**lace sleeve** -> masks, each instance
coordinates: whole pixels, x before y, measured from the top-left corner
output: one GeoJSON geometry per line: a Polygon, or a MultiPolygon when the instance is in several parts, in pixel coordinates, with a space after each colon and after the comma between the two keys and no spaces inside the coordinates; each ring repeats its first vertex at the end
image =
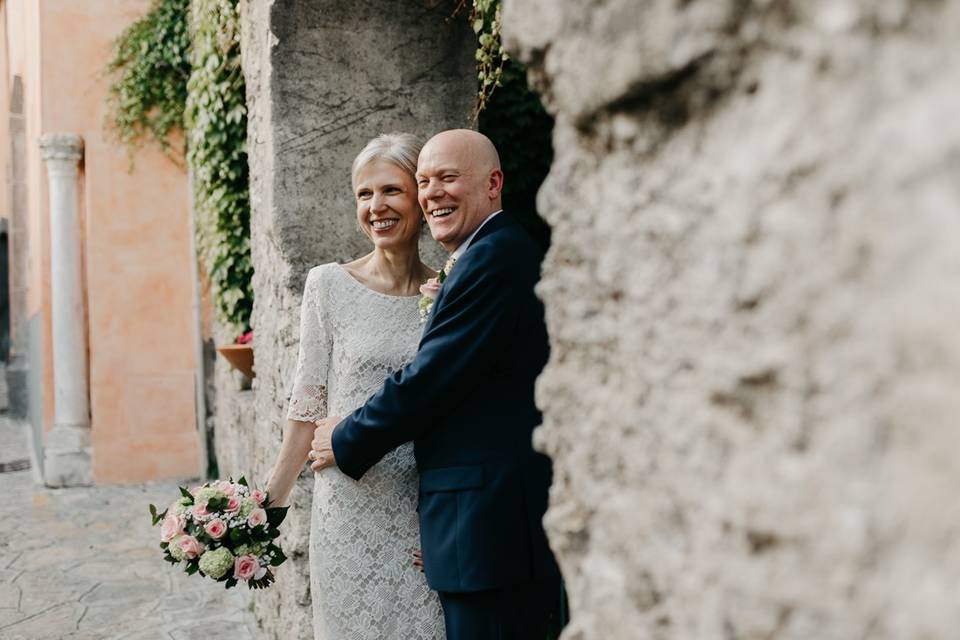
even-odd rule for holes
{"type": "Polygon", "coordinates": [[[300,338],[298,362],[287,415],[288,420],[313,421],[327,417],[327,379],[332,345],[327,326],[324,320],[323,305],[322,268],[315,268],[309,272],[305,286],[301,309],[300,338]]]}

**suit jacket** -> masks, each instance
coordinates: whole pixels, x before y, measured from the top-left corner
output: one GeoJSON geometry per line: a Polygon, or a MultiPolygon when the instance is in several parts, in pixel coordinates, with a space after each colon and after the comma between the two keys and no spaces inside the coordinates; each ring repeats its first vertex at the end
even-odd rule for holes
{"type": "Polygon", "coordinates": [[[414,360],[387,380],[382,389],[336,427],[331,441],[339,469],[357,480],[389,451],[412,439],[420,477],[419,514],[424,567],[429,586],[439,592],[464,592],[491,589],[558,575],[542,526],[551,476],[550,460],[532,449],[531,434],[542,418],[534,402],[534,382],[548,359],[549,348],[543,306],[534,293],[543,252],[517,223],[504,212],[487,221],[459,259],[439,291],[414,360]]]}

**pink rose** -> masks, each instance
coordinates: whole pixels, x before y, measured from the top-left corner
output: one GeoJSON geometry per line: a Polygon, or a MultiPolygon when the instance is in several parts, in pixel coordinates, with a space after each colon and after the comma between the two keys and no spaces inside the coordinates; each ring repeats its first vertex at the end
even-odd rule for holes
{"type": "Polygon", "coordinates": [[[229,513],[236,513],[240,508],[241,502],[239,498],[233,496],[229,498],[225,511],[229,513]]]}
{"type": "Polygon", "coordinates": [[[186,557],[186,558],[191,559],[195,558],[202,554],[205,548],[194,536],[184,535],[177,539],[176,545],[178,544],[186,557]]]}
{"type": "Polygon", "coordinates": [[[228,481],[218,481],[218,489],[228,496],[234,496],[236,491],[235,490],[235,485],[228,481]]]}
{"type": "Polygon", "coordinates": [[[211,515],[207,508],[207,503],[201,502],[197,503],[193,506],[193,512],[195,516],[201,517],[205,517],[211,515]]]}
{"type": "Polygon", "coordinates": [[[215,518],[209,522],[203,527],[206,533],[216,540],[220,539],[227,531],[227,526],[221,519],[215,518]]]}
{"type": "Polygon", "coordinates": [[[203,488],[202,486],[198,485],[199,486],[194,486],[190,491],[191,495],[196,496],[199,491],[203,488]]]}
{"type": "Polygon", "coordinates": [[[435,299],[440,289],[440,283],[437,277],[428,279],[425,283],[420,286],[420,290],[421,294],[431,299],[435,299]]]}
{"type": "Polygon", "coordinates": [[[258,508],[253,510],[247,518],[247,522],[249,526],[254,527],[265,524],[267,521],[267,516],[265,510],[261,508],[258,508]]]}
{"type": "Polygon", "coordinates": [[[246,581],[255,576],[260,568],[259,562],[255,556],[251,555],[240,556],[235,559],[234,574],[234,578],[246,581]]]}
{"type": "Polygon", "coordinates": [[[186,525],[185,518],[181,516],[176,516],[170,513],[164,519],[161,525],[161,542],[169,542],[175,537],[183,533],[186,525]]]}
{"type": "Polygon", "coordinates": [[[258,506],[262,506],[266,499],[266,493],[260,490],[253,490],[251,493],[251,498],[256,502],[258,506]]]}

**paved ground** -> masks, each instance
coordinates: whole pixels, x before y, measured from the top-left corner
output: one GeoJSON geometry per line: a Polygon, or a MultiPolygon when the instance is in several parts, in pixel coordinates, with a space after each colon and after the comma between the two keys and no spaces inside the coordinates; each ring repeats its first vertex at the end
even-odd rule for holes
{"type": "Polygon", "coordinates": [[[91,640],[98,639],[163,640],[213,639],[252,640],[261,637],[250,609],[250,594],[242,586],[229,591],[198,576],[189,577],[161,559],[157,529],[151,528],[147,505],[171,502],[178,494],[175,484],[53,490],[34,484],[31,470],[1,471],[12,462],[29,459],[26,426],[0,414],[0,638],[7,640],[91,640]]]}

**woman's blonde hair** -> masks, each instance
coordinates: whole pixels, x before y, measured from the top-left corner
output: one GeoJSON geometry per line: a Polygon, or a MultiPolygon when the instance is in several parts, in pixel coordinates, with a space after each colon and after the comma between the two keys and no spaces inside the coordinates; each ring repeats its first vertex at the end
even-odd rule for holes
{"type": "Polygon", "coordinates": [[[359,171],[372,162],[380,160],[389,162],[409,173],[411,176],[415,176],[418,157],[423,143],[418,137],[412,134],[395,132],[393,133],[381,134],[370,140],[353,161],[351,172],[351,183],[355,185],[356,177],[359,171]]]}

